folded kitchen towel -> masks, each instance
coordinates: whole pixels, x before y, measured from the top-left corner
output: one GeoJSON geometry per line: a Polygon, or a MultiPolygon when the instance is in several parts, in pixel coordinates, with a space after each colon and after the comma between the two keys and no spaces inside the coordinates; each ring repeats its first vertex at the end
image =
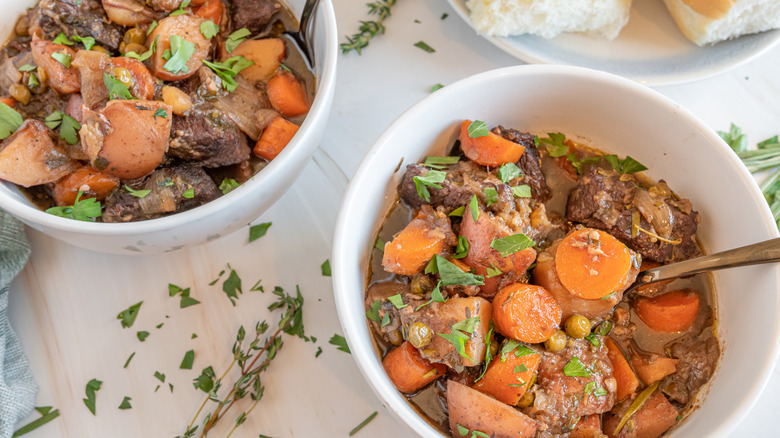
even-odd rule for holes
{"type": "Polygon", "coordinates": [[[37,390],[37,386],[19,340],[10,325],[7,316],[9,285],[16,275],[21,271],[30,255],[30,246],[24,233],[23,225],[4,211],[0,210],[0,438],[10,438],[13,434],[17,423],[30,415],[34,406],[37,390]]]}

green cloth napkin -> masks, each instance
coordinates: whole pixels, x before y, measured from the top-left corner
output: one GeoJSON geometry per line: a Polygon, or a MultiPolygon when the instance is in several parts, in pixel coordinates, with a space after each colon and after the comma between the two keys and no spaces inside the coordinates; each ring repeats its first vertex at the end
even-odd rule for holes
{"type": "Polygon", "coordinates": [[[13,434],[17,423],[30,415],[34,406],[36,394],[38,389],[19,340],[10,325],[7,316],[9,285],[16,275],[22,270],[30,255],[30,245],[26,238],[23,225],[4,211],[0,210],[0,438],[10,438],[13,434]]]}

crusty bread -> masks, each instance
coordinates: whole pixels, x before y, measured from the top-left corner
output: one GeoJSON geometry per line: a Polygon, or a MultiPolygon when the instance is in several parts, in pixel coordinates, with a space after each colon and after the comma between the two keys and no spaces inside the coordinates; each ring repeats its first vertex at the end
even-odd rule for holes
{"type": "Polygon", "coordinates": [[[525,34],[534,34],[547,38],[552,38],[563,32],[591,32],[599,34],[608,39],[614,39],[628,20],[632,0],[467,0],[466,5],[470,12],[472,24],[479,33],[494,36],[505,36],[525,34]]]}
{"type": "Polygon", "coordinates": [[[699,46],[710,44],[748,34],[761,32],[780,27],[780,0],[663,0],[684,35],[699,46]]]}

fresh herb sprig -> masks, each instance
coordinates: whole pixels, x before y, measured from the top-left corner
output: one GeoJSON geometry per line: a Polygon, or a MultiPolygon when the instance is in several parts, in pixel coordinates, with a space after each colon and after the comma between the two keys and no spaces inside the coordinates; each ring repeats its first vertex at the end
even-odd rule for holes
{"type": "Polygon", "coordinates": [[[377,21],[362,21],[358,32],[347,38],[348,43],[342,43],[340,47],[344,55],[354,50],[360,55],[363,49],[368,46],[370,40],[380,34],[385,34],[384,20],[391,15],[391,8],[396,2],[396,0],[377,0],[379,1],[367,3],[370,15],[378,15],[377,21]]]}
{"type": "Polygon", "coordinates": [[[236,416],[233,426],[225,438],[228,438],[243,424],[262,398],[264,391],[260,376],[277,356],[283,345],[282,334],[298,336],[306,340],[302,321],[304,300],[298,287],[296,296],[288,295],[280,288],[276,288],[273,293],[279,298],[269,306],[269,310],[283,310],[278,326],[271,336],[261,340],[269,328],[265,320],[255,325],[253,336],[249,339],[243,326],[239,328],[232,350],[233,360],[224,373],[218,379],[212,367],[205,368],[200,376],[194,380],[194,386],[208,394],[184,432],[179,438],[205,437],[231,409],[247,397],[252,401],[247,410],[236,416]],[[224,396],[218,395],[230,373],[236,366],[241,373],[224,396]],[[210,405],[214,408],[204,415],[204,410],[210,405]]]}

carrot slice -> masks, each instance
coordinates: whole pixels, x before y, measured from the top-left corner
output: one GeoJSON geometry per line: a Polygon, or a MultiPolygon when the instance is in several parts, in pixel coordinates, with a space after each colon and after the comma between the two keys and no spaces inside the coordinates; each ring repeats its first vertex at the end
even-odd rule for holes
{"type": "Polygon", "coordinates": [[[562,311],[552,294],[542,287],[523,283],[513,283],[500,290],[494,298],[492,315],[496,330],[505,336],[522,342],[535,343],[545,342],[560,326],[562,311]]]}
{"type": "Polygon", "coordinates": [[[89,198],[95,198],[100,201],[104,200],[111,192],[119,186],[120,179],[100,172],[90,166],[83,166],[78,168],[73,172],[56,182],[53,192],[53,195],[56,205],[60,206],[73,205],[79,191],[83,192],[82,199],[89,198]]]}
{"type": "Polygon", "coordinates": [[[533,377],[537,370],[541,360],[541,355],[537,353],[529,354],[519,357],[512,353],[507,353],[500,359],[493,360],[488,367],[482,379],[476,382],[472,388],[491,396],[500,401],[510,405],[516,405],[531,385],[533,377]]]}
{"type": "Polygon", "coordinates": [[[485,136],[474,138],[469,136],[468,129],[472,122],[469,120],[464,120],[461,125],[460,137],[461,147],[464,153],[468,158],[477,163],[484,166],[499,166],[508,163],[513,163],[519,160],[525,150],[524,146],[490,132],[485,136]]]}
{"type": "Polygon", "coordinates": [[[647,356],[641,355],[632,349],[631,354],[631,362],[638,377],[645,385],[649,385],[667,376],[676,372],[676,367],[678,360],[662,356],[654,355],[647,356]]]}
{"type": "Polygon", "coordinates": [[[660,332],[671,333],[685,331],[691,327],[697,316],[700,302],[698,292],[688,289],[668,292],[652,298],[639,298],[635,303],[635,309],[640,319],[652,329],[660,332]]]}
{"type": "Polygon", "coordinates": [[[615,293],[619,293],[626,289],[635,279],[638,272],[635,262],[636,258],[635,253],[611,235],[603,231],[589,228],[584,228],[573,232],[566,236],[557,249],[555,255],[555,269],[561,283],[571,294],[584,299],[600,299],[615,293]]]}
{"type": "Polygon", "coordinates": [[[266,159],[270,161],[276,157],[286,146],[298,131],[299,126],[287,120],[280,116],[277,116],[263,131],[259,139],[253,149],[253,153],[258,156],[266,159]]]}
{"type": "Polygon", "coordinates": [[[603,340],[608,350],[608,355],[613,367],[613,375],[617,382],[616,402],[618,402],[635,392],[639,386],[639,381],[627,360],[618,346],[611,338],[607,337],[603,340]]]}
{"type": "MultiPolygon", "coordinates": [[[[223,9],[222,0],[207,0],[199,6],[193,8],[193,14],[206,20],[210,20],[219,25],[222,17],[223,9]]],[[[197,2],[192,2],[193,5],[197,2]]]]}
{"type": "Polygon", "coordinates": [[[387,354],[383,360],[383,366],[390,379],[399,391],[406,393],[413,393],[417,391],[439,377],[445,374],[446,370],[446,365],[437,363],[435,364],[424,359],[416,348],[408,341],[404,341],[401,345],[387,354]]]}
{"type": "Polygon", "coordinates": [[[422,271],[433,256],[442,252],[446,246],[446,233],[440,232],[432,221],[422,211],[390,242],[385,245],[382,263],[385,271],[404,275],[413,275],[422,271]]]}
{"type": "Polygon", "coordinates": [[[309,111],[309,104],[303,84],[292,73],[285,70],[280,70],[268,81],[267,88],[267,93],[270,101],[273,107],[282,114],[287,117],[296,117],[309,111]]]}

